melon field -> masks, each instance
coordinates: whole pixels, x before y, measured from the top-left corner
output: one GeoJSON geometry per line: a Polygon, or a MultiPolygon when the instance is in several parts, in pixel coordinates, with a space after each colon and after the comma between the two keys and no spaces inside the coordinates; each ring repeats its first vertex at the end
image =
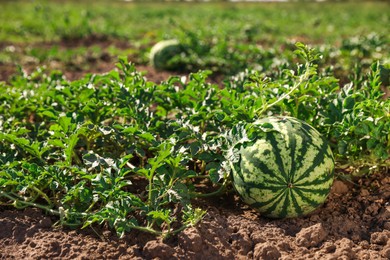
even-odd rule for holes
{"type": "Polygon", "coordinates": [[[386,1],[296,1],[292,2],[184,1],[58,1],[0,0],[0,259],[376,259],[390,259],[390,4],[386,1]]]}

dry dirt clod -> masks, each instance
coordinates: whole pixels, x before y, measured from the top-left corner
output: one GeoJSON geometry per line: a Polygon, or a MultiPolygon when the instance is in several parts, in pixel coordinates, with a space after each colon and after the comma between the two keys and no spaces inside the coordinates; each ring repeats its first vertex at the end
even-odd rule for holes
{"type": "Polygon", "coordinates": [[[253,232],[250,236],[250,237],[254,244],[263,243],[267,240],[264,239],[264,235],[260,231],[257,231],[253,232]]]}
{"type": "Polygon", "coordinates": [[[237,233],[233,233],[230,238],[231,240],[232,248],[236,249],[238,253],[238,255],[246,256],[252,249],[253,243],[248,234],[249,233],[248,230],[243,229],[243,230],[238,231],[237,233]]]}
{"type": "Polygon", "coordinates": [[[380,232],[376,232],[371,234],[371,237],[370,242],[373,244],[382,245],[386,245],[390,239],[390,231],[384,230],[386,231],[380,232]]]}
{"type": "Polygon", "coordinates": [[[314,225],[307,228],[303,228],[296,236],[296,241],[297,245],[308,248],[311,247],[317,247],[320,243],[324,241],[327,235],[327,231],[323,228],[322,223],[319,223],[314,225]]]}
{"type": "Polygon", "coordinates": [[[360,192],[360,196],[362,197],[366,197],[370,195],[370,192],[366,189],[362,189],[360,192]]]}
{"type": "Polygon", "coordinates": [[[281,256],[281,254],[277,247],[273,245],[268,242],[264,242],[266,243],[262,243],[256,244],[256,245],[254,249],[254,253],[253,257],[254,259],[269,260],[279,259],[281,256]]]}
{"type": "Polygon", "coordinates": [[[336,241],[336,250],[332,257],[335,257],[332,259],[354,259],[356,256],[355,252],[353,250],[354,243],[350,240],[347,238],[343,238],[340,240],[336,241]]]}
{"type": "Polygon", "coordinates": [[[390,221],[388,221],[384,223],[383,227],[385,230],[389,230],[390,232],[390,221]]]}
{"type": "Polygon", "coordinates": [[[322,247],[322,249],[324,252],[329,254],[330,253],[334,253],[336,251],[336,247],[334,243],[329,242],[325,242],[322,247]]]}
{"type": "Polygon", "coordinates": [[[390,205],[388,206],[383,207],[378,216],[378,220],[381,221],[386,222],[390,222],[390,205]]]}
{"type": "Polygon", "coordinates": [[[333,185],[332,187],[332,191],[336,194],[340,195],[348,193],[349,189],[347,185],[343,182],[339,180],[335,180],[333,185]]]}
{"type": "Polygon", "coordinates": [[[381,254],[384,258],[389,259],[390,259],[390,245],[389,245],[385,247],[384,247],[381,252],[381,254]]]}
{"type": "Polygon", "coordinates": [[[281,241],[277,243],[277,247],[278,247],[280,251],[289,252],[292,250],[291,245],[289,242],[285,241],[281,241]]]}
{"type": "Polygon", "coordinates": [[[144,245],[143,251],[145,256],[149,259],[171,259],[174,253],[174,249],[168,245],[161,242],[161,241],[156,240],[152,240],[148,242],[144,245]]]}
{"type": "Polygon", "coordinates": [[[184,250],[188,251],[197,252],[201,250],[202,248],[202,239],[200,235],[198,230],[196,228],[192,227],[185,230],[179,234],[178,238],[179,244],[184,250]]]}

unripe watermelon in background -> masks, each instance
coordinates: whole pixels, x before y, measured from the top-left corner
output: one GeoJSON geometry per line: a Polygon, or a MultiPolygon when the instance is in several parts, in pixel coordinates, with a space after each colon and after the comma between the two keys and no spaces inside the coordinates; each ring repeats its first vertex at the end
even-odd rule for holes
{"type": "Polygon", "coordinates": [[[380,72],[380,79],[382,83],[382,85],[387,86],[387,87],[390,86],[390,63],[386,63],[388,64],[381,65],[379,66],[380,72]]]}
{"type": "Polygon", "coordinates": [[[183,53],[184,49],[183,45],[177,40],[173,39],[171,40],[167,40],[156,43],[152,48],[150,52],[150,59],[151,65],[155,68],[159,70],[175,70],[180,69],[177,60],[175,63],[174,57],[183,53]]]}
{"type": "Polygon", "coordinates": [[[243,200],[265,216],[274,218],[295,217],[308,214],[313,211],[323,203],[329,194],[334,179],[334,159],[330,147],[318,131],[306,123],[295,118],[289,117],[270,117],[256,121],[253,126],[261,129],[254,140],[243,144],[239,151],[240,159],[236,167],[233,167],[233,185],[243,200]]]}

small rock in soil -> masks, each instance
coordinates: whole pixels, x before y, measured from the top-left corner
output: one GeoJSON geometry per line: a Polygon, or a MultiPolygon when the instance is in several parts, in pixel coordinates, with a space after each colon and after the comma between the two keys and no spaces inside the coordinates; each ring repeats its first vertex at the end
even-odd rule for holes
{"type": "Polygon", "coordinates": [[[262,243],[256,244],[256,245],[254,249],[254,259],[265,259],[269,260],[278,259],[281,257],[281,253],[279,251],[276,246],[273,245],[268,242],[264,242],[266,243],[262,243]]]}
{"type": "Polygon", "coordinates": [[[327,236],[327,232],[325,230],[322,225],[322,223],[319,223],[314,225],[307,228],[303,228],[296,236],[296,241],[297,245],[302,246],[307,248],[311,247],[315,247],[319,245],[320,243],[324,241],[327,236]]]}

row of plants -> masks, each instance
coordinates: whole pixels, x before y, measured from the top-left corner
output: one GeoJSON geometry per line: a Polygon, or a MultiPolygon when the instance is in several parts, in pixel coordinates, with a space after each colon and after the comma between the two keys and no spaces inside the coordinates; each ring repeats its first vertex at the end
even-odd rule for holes
{"type": "Polygon", "coordinates": [[[202,32],[208,38],[217,38],[221,35],[253,41],[275,40],[273,42],[296,36],[333,43],[338,41],[342,37],[354,35],[364,35],[374,31],[380,34],[387,35],[386,26],[377,26],[389,23],[388,7],[387,3],[374,1],[354,3],[338,3],[336,9],[334,3],[269,3],[265,4],[251,3],[226,3],[222,4],[214,3],[195,4],[159,3],[127,3],[123,1],[55,1],[41,0],[39,1],[3,1],[0,16],[0,40],[10,42],[54,41],[61,39],[76,39],[91,35],[100,35],[128,40],[135,44],[144,44],[151,41],[160,40],[165,37],[173,37],[177,31],[179,25],[189,30],[202,32]]]}
{"type": "Polygon", "coordinates": [[[205,70],[182,77],[173,76],[162,83],[150,81],[123,57],[118,61],[117,69],[101,75],[90,74],[79,80],[68,82],[59,71],[47,72],[39,68],[30,75],[22,70],[7,83],[1,82],[0,108],[0,206],[12,206],[17,208],[36,207],[58,216],[58,224],[85,227],[106,224],[121,236],[134,229],[166,237],[177,233],[201,220],[205,212],[203,208],[195,208],[192,203],[194,198],[225,194],[231,190],[231,163],[238,155],[234,145],[246,139],[252,123],[259,118],[272,115],[289,115],[307,122],[316,128],[329,140],[339,168],[353,168],[352,174],[366,173],[389,167],[390,136],[390,100],[384,98],[383,82],[386,66],[374,61],[365,73],[354,72],[351,83],[341,86],[330,68],[322,65],[322,53],[302,44],[297,44],[293,56],[297,63],[287,62],[267,72],[249,69],[233,76],[220,85],[209,83],[210,71],[205,70]],[[207,192],[202,188],[206,184],[207,192]]]}
{"type": "MultiPolygon", "coordinates": [[[[293,52],[295,47],[293,43],[288,41],[274,47],[242,41],[238,39],[217,38],[217,40],[211,40],[200,33],[181,28],[176,34],[176,40],[184,47],[182,52],[170,61],[170,69],[176,72],[187,73],[200,70],[211,70],[214,75],[222,75],[226,78],[230,76],[237,75],[246,70],[255,70],[262,73],[277,73],[279,67],[292,69],[297,60],[293,52]]],[[[81,46],[67,47],[54,45],[29,47],[14,46],[11,44],[0,51],[0,63],[12,65],[17,64],[32,66],[40,66],[44,65],[49,68],[61,68],[69,72],[83,70],[91,70],[97,62],[114,63],[118,56],[130,56],[132,62],[138,64],[149,65],[149,52],[152,46],[148,44],[142,48],[135,49],[129,45],[124,48],[119,48],[113,45],[107,48],[103,48],[98,44],[88,47],[81,46]]],[[[359,79],[369,71],[371,64],[377,60],[381,60],[381,64],[386,66],[390,59],[387,55],[390,51],[387,36],[372,33],[368,35],[346,38],[342,42],[338,47],[327,44],[313,45],[321,51],[323,58],[317,62],[320,70],[328,70],[329,75],[333,75],[341,80],[341,85],[353,80],[356,85],[360,85],[359,79]]],[[[388,79],[383,79],[388,85],[388,79]]]]}

